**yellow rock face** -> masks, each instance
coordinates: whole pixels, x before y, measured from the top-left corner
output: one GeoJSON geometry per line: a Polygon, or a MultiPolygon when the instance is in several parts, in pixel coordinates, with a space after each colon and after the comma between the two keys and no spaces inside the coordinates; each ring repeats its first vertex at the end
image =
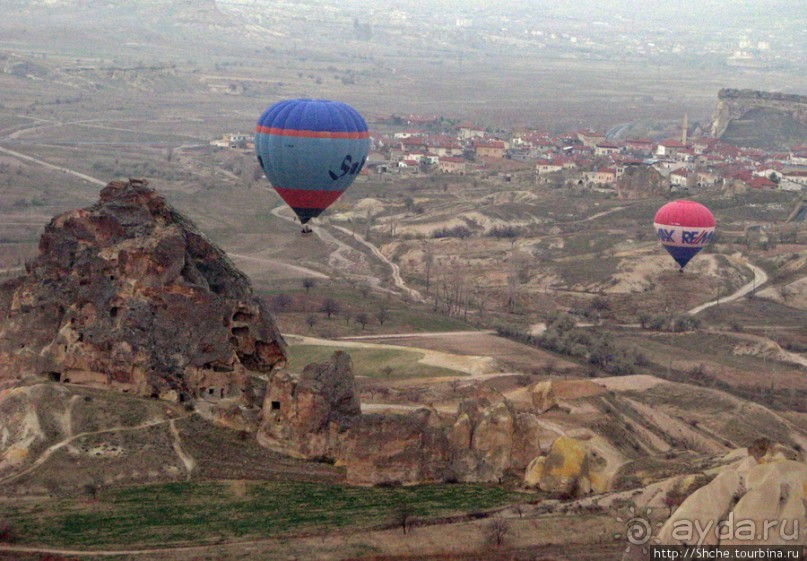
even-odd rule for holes
{"type": "Polygon", "coordinates": [[[541,489],[548,492],[585,493],[590,491],[589,474],[589,469],[586,446],[583,442],[566,436],[561,436],[553,444],[544,462],[540,484],[541,489]]]}
{"type": "Polygon", "coordinates": [[[544,413],[557,406],[557,399],[551,381],[543,381],[535,384],[530,390],[533,409],[539,413],[544,413]]]}
{"type": "Polygon", "coordinates": [[[17,464],[21,463],[28,457],[29,453],[27,449],[16,446],[11,446],[7,451],[5,455],[5,460],[12,464],[17,464]]]}
{"type": "Polygon", "coordinates": [[[542,477],[544,463],[546,458],[544,456],[540,456],[533,459],[528,466],[525,473],[525,483],[527,486],[534,487],[539,485],[542,477]]]}

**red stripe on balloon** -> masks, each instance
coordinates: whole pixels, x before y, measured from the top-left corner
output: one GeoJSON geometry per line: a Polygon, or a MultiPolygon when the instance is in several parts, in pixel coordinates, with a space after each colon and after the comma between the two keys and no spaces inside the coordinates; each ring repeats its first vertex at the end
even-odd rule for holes
{"type": "Polygon", "coordinates": [[[324,209],[331,205],[344,191],[326,190],[310,190],[279,188],[275,186],[275,190],[280,196],[290,207],[297,208],[303,208],[324,209]]]}
{"type": "Polygon", "coordinates": [[[349,139],[358,139],[369,138],[369,131],[352,132],[346,131],[315,131],[307,130],[285,129],[257,125],[255,130],[259,133],[293,137],[308,138],[326,138],[349,139]]]}
{"type": "Polygon", "coordinates": [[[708,228],[716,226],[713,214],[704,206],[697,202],[686,200],[678,200],[666,204],[659,209],[654,218],[654,223],[662,225],[673,226],[680,226],[693,228],[708,228]]]}

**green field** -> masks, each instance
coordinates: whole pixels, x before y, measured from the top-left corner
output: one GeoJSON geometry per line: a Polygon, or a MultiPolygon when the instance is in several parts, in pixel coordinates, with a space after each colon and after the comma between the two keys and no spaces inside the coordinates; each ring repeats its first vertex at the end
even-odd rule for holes
{"type": "Polygon", "coordinates": [[[96,502],[83,498],[0,506],[0,518],[13,525],[21,543],[68,547],[165,546],[191,543],[196,544],[219,543],[227,541],[321,533],[330,529],[372,527],[394,524],[394,513],[402,505],[409,505],[414,517],[420,519],[486,510],[518,500],[519,495],[495,486],[473,485],[428,485],[392,488],[367,488],[319,483],[284,482],[206,482],[202,483],[175,483],[120,488],[103,492],[96,502]]]}
{"type": "Polygon", "coordinates": [[[308,345],[297,345],[291,344],[289,350],[289,367],[292,371],[301,372],[305,365],[312,363],[318,363],[327,362],[336,350],[342,350],[350,354],[353,364],[353,371],[356,376],[363,376],[375,378],[387,377],[386,373],[381,370],[388,366],[391,370],[389,378],[436,377],[465,375],[465,373],[445,368],[420,363],[423,353],[414,351],[380,348],[356,348],[332,346],[308,345]]]}

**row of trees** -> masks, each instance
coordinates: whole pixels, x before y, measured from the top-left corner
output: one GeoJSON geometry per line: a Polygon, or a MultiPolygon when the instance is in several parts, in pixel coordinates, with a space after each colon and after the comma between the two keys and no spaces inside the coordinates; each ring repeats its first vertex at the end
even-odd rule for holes
{"type": "MultiPolygon", "coordinates": [[[[319,323],[320,318],[317,312],[323,314],[328,320],[338,317],[345,321],[345,325],[349,326],[352,320],[361,326],[363,330],[374,320],[378,322],[381,327],[391,318],[391,311],[386,302],[380,302],[375,305],[373,310],[367,311],[355,311],[349,307],[342,305],[339,300],[332,297],[326,297],[317,304],[307,301],[303,310],[310,310],[304,321],[310,330],[319,323]],[[315,308],[316,312],[311,310],[315,308]]],[[[295,307],[295,299],[287,293],[279,293],[271,297],[270,304],[272,311],[280,313],[293,311],[295,307]]],[[[311,290],[317,286],[314,278],[306,278],[301,282],[307,296],[311,290]]],[[[366,298],[369,294],[370,288],[365,285],[359,289],[361,294],[366,298]]]]}

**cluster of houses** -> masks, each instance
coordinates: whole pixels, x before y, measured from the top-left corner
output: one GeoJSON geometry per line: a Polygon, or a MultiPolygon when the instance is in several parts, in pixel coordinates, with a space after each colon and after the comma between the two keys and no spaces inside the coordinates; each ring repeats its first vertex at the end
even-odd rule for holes
{"type": "MultiPolygon", "coordinates": [[[[372,135],[372,154],[363,173],[387,173],[410,174],[431,173],[464,174],[493,169],[506,171],[533,170],[539,181],[547,183],[582,185],[603,190],[615,189],[621,176],[632,168],[649,168],[658,173],[660,182],[674,191],[698,187],[722,187],[736,191],[748,189],[807,191],[807,145],[794,148],[786,152],[772,153],[752,148],[739,148],[714,138],[672,139],[658,141],[647,139],[609,140],[604,133],[586,130],[554,135],[529,130],[493,133],[469,122],[460,123],[447,131],[436,118],[412,115],[403,119],[396,117],[403,130],[385,135],[372,135]]],[[[232,133],[210,143],[221,148],[252,149],[252,138],[246,134],[232,133]]]]}
{"type": "Polygon", "coordinates": [[[373,137],[374,152],[384,159],[373,158],[372,168],[381,173],[432,173],[462,174],[487,169],[508,169],[504,162],[520,163],[519,169],[533,168],[540,181],[578,184],[604,189],[615,188],[620,177],[631,167],[653,168],[672,190],[698,187],[721,186],[736,190],[759,189],[807,190],[807,146],[797,147],[788,152],[772,153],[757,149],[736,147],[712,138],[672,139],[658,141],[647,139],[612,140],[602,133],[588,130],[552,135],[531,131],[516,131],[508,134],[492,133],[470,123],[457,124],[452,134],[428,132],[433,122],[414,116],[404,121],[410,128],[385,136],[373,137]]]}

